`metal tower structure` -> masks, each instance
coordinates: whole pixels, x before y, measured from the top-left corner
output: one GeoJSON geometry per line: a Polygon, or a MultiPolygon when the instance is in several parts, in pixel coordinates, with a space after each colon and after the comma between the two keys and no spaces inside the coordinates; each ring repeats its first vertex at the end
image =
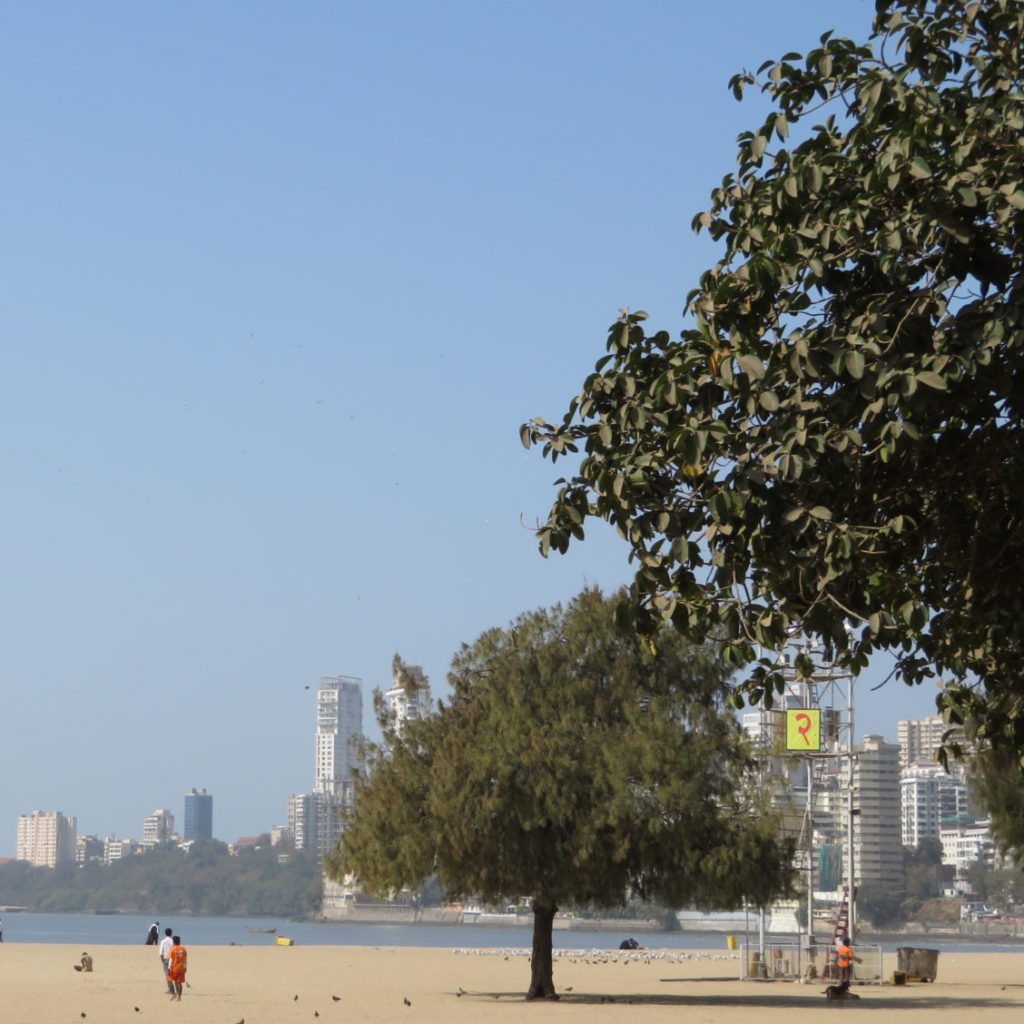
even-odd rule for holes
{"type": "MultiPolygon", "coordinates": [[[[804,813],[800,833],[800,852],[798,865],[805,873],[807,892],[807,944],[814,943],[814,893],[827,880],[837,892],[844,886],[850,897],[847,909],[850,934],[856,933],[854,838],[855,795],[853,789],[854,767],[854,675],[827,656],[824,648],[798,633],[778,656],[785,683],[783,706],[787,719],[786,755],[802,762],[804,785],[804,813]],[[834,853],[837,848],[842,848],[843,880],[823,878],[825,859],[816,857],[825,850],[834,853]]],[[[795,788],[791,797],[798,798],[800,794],[795,788]]]]}

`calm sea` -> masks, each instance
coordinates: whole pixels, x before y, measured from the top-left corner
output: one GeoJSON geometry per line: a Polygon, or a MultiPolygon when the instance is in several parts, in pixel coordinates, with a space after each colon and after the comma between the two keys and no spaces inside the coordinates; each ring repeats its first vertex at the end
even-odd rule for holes
{"type": "MultiPolygon", "coordinates": [[[[354,924],[295,922],[287,920],[168,916],[159,920],[161,930],[171,926],[187,945],[275,945],[277,935],[292,938],[296,945],[414,946],[446,948],[487,948],[530,949],[532,932],[527,928],[393,924],[354,924]],[[251,932],[249,928],[276,929],[273,934],[251,932]]],[[[134,915],[84,915],[17,912],[3,914],[3,941],[21,943],[68,943],[81,946],[142,944],[153,919],[134,915]]],[[[894,952],[899,945],[934,948],[949,952],[1023,952],[1024,944],[1008,942],[966,942],[928,937],[901,938],[881,943],[884,952],[894,952]]],[[[660,949],[726,949],[726,938],[723,934],[702,932],[639,933],[635,936],[642,945],[660,949]]],[[[616,949],[628,932],[554,931],[553,940],[556,949],[616,949]]]]}

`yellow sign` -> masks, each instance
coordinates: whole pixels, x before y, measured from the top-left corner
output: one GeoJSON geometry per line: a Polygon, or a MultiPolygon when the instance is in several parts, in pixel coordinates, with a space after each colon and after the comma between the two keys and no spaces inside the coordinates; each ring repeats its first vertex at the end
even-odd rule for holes
{"type": "Polygon", "coordinates": [[[819,709],[791,709],[786,711],[786,751],[819,751],[821,744],[821,714],[819,709]]]}

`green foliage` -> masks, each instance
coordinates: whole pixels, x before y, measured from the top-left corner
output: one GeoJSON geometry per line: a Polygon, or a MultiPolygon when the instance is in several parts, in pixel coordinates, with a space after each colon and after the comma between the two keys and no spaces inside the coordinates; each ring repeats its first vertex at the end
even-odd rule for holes
{"type": "Polygon", "coordinates": [[[169,844],[107,865],[95,862],[54,868],[34,867],[20,860],[0,865],[0,902],[48,912],[88,912],[99,909],[115,909],[131,913],[181,913],[214,916],[304,917],[320,909],[320,858],[305,852],[292,852],[287,863],[278,863],[278,849],[241,849],[237,856],[229,856],[226,845],[216,841],[199,841],[188,854],[169,844]]]}
{"type": "Polygon", "coordinates": [[[982,804],[991,818],[993,834],[1001,850],[1019,864],[1024,863],[1024,787],[1021,783],[1019,756],[1016,751],[1004,747],[984,750],[974,757],[970,777],[971,795],[982,804]]]}
{"type": "Polygon", "coordinates": [[[903,887],[887,883],[876,883],[860,887],[857,897],[858,913],[869,922],[874,929],[880,930],[892,925],[904,922],[904,901],[905,895],[903,887]]]}
{"type": "MultiPolygon", "coordinates": [[[[500,904],[522,895],[533,898],[536,944],[545,929],[549,957],[551,917],[559,904],[621,905],[629,898],[658,899],[667,904],[736,907],[745,899],[764,904],[789,885],[789,849],[744,789],[751,765],[741,731],[725,707],[725,667],[671,630],[650,641],[614,628],[621,601],[588,589],[568,606],[526,613],[506,629],[490,629],[456,655],[449,676],[453,695],[433,716],[386,731],[385,744],[370,751],[370,774],[358,784],[355,808],[327,870],[338,879],[352,871],[370,892],[413,887],[435,872],[444,891],[500,904]]],[[[530,993],[552,996],[549,977],[530,993]]]]}
{"type": "Polygon", "coordinates": [[[922,902],[938,895],[940,891],[939,868],[942,863],[942,843],[937,837],[926,837],[914,848],[904,847],[903,888],[908,901],[922,902]]]}
{"type": "Polygon", "coordinates": [[[1020,905],[1024,900],[1024,880],[1020,868],[1004,867],[994,868],[982,861],[976,861],[967,867],[966,879],[975,898],[986,901],[1005,909],[1020,905]]]}
{"type": "Polygon", "coordinates": [[[794,53],[732,80],[735,93],[757,85],[774,105],[762,126],[739,137],[738,169],[725,177],[693,225],[724,244],[724,254],[687,297],[692,321],[677,340],[641,327],[646,314],[625,312],[610,331],[608,348],[559,425],[536,419],[522,426],[521,437],[553,460],[583,451],[574,474],[563,480],[539,541],[542,552],[565,551],[591,517],[614,523],[636,561],[634,616],[639,628],[653,632],[667,622],[695,641],[718,637],[727,664],[749,666],[746,698],[769,701],[782,682],[760,649],[777,650],[795,626],[814,636],[857,672],[879,648],[896,654],[898,676],[911,685],[940,673],[949,680],[939,700],[951,723],[968,723],[981,741],[1024,752],[1024,537],[1021,496],[1024,492],[1024,280],[1020,275],[1024,203],[1024,6],[1015,0],[892,0],[881,2],[867,46],[826,33],[806,58],[794,53]]]}

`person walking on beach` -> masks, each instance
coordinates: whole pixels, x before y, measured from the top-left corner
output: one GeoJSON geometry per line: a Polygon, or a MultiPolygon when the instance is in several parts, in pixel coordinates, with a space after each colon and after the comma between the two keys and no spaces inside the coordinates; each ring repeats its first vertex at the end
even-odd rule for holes
{"type": "Polygon", "coordinates": [[[159,922],[154,922],[149,929],[145,941],[145,945],[157,945],[159,941],[159,922]]]}
{"type": "Polygon", "coordinates": [[[172,943],[169,953],[169,966],[167,977],[173,988],[171,999],[180,1001],[185,981],[187,962],[187,949],[181,945],[180,936],[173,936],[172,943]]]}
{"type": "Polygon", "coordinates": [[[173,995],[175,990],[168,976],[170,964],[169,956],[170,950],[173,945],[172,928],[166,927],[163,939],[160,942],[158,950],[167,987],[167,992],[173,995]]]}
{"type": "Polygon", "coordinates": [[[836,961],[840,982],[851,983],[853,971],[852,966],[854,962],[861,963],[862,959],[854,954],[850,942],[849,935],[843,934],[836,950],[836,961]]]}

